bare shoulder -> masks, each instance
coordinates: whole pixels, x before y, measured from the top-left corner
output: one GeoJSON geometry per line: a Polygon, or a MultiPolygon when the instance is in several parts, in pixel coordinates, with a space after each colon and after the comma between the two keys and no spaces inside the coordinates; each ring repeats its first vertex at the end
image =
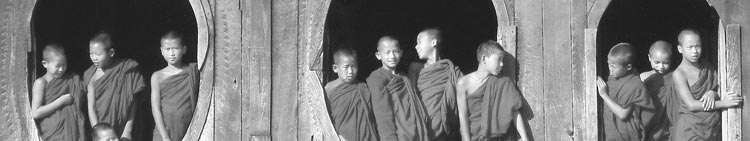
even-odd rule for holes
{"type": "Polygon", "coordinates": [[[48,80],[44,79],[44,77],[40,77],[38,78],[34,81],[34,85],[32,86],[37,87],[39,87],[44,88],[48,82],[46,81],[48,80]]]}
{"type": "Polygon", "coordinates": [[[332,91],[334,88],[338,87],[341,83],[341,81],[337,79],[332,81],[331,81],[327,83],[326,84],[324,87],[325,91],[328,92],[332,91]]]}
{"type": "Polygon", "coordinates": [[[158,83],[162,81],[164,77],[164,69],[163,69],[156,71],[152,74],[151,79],[152,85],[158,85],[158,83]]]}

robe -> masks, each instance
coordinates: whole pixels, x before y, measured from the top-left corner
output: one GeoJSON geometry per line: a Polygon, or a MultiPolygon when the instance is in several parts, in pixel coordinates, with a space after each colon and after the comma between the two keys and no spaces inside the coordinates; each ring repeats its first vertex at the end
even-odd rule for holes
{"type": "Polygon", "coordinates": [[[654,103],[655,110],[653,111],[654,115],[651,119],[650,124],[646,126],[647,132],[647,140],[659,141],[670,140],[671,132],[674,124],[677,120],[679,114],[678,110],[680,102],[675,89],[674,88],[671,73],[663,74],[655,73],[644,80],[643,82],[646,87],[648,93],[651,97],[654,103]]]}
{"type": "Polygon", "coordinates": [[[330,104],[331,114],[331,119],[338,134],[342,136],[347,140],[354,141],[371,141],[378,140],[378,135],[375,120],[373,116],[370,101],[371,96],[366,84],[362,82],[354,82],[350,83],[342,84],[331,91],[327,94],[330,104]]]}
{"type": "MultiPolygon", "coordinates": [[[[97,115],[99,122],[105,122],[111,124],[117,135],[117,136],[121,136],[126,123],[129,119],[136,94],[145,92],[146,88],[146,84],[136,61],[129,59],[113,59],[110,66],[103,70],[105,74],[93,82],[95,103],[94,109],[97,115]]],[[[96,66],[92,66],[84,72],[84,84],[88,85],[96,69],[96,66]]]]}
{"type": "Polygon", "coordinates": [[[406,76],[399,74],[392,74],[390,71],[380,68],[371,73],[367,80],[367,84],[372,96],[372,106],[378,129],[381,140],[388,141],[392,140],[411,141],[416,141],[429,140],[430,138],[426,115],[427,114],[423,104],[410,80],[406,76]]]}
{"type": "Polygon", "coordinates": [[[443,140],[455,140],[460,135],[458,132],[459,123],[456,102],[456,84],[458,79],[463,75],[458,68],[450,60],[445,59],[434,62],[435,63],[420,70],[418,75],[417,82],[418,92],[420,93],[422,101],[426,108],[428,117],[430,121],[430,126],[434,139],[443,140]]]}
{"type": "MultiPolygon", "coordinates": [[[[718,140],[720,129],[720,120],[721,114],[719,110],[709,111],[691,112],[682,101],[680,101],[681,105],[679,109],[680,116],[673,131],[675,141],[676,140],[682,141],[705,140],[718,140]]],[[[708,91],[714,90],[718,90],[718,82],[716,76],[716,69],[709,67],[702,67],[700,71],[699,79],[693,84],[689,86],[690,91],[693,99],[698,100],[708,91]]],[[[704,66],[711,66],[707,64],[704,64],[704,66]]]]}
{"type": "Polygon", "coordinates": [[[647,138],[645,132],[645,126],[651,120],[647,118],[653,116],[644,111],[654,110],[652,99],[648,94],[639,76],[635,71],[631,71],[620,78],[611,78],[607,81],[608,89],[608,95],[615,103],[623,108],[631,108],[632,110],[628,119],[620,119],[613,113],[609,107],[603,107],[603,113],[601,114],[604,126],[604,136],[606,141],[621,141],[644,140],[647,138]]]}
{"type": "MultiPolygon", "coordinates": [[[[159,87],[161,100],[161,109],[164,125],[171,140],[181,140],[186,133],[192,118],[197,102],[198,91],[199,73],[196,63],[190,63],[182,72],[168,77],[163,80],[159,83],[159,87]]],[[[161,140],[161,136],[157,129],[154,130],[154,140],[161,140]]]]}
{"type": "Polygon", "coordinates": [[[478,89],[467,96],[467,100],[471,140],[477,140],[481,141],[488,140],[507,140],[506,138],[510,137],[508,133],[510,127],[514,127],[512,122],[515,118],[514,114],[520,113],[521,108],[523,105],[523,98],[514,82],[509,77],[503,76],[500,77],[490,76],[478,89]]]}
{"type": "Polygon", "coordinates": [[[40,132],[40,137],[44,140],[50,140],[81,141],[86,139],[85,122],[86,124],[85,118],[81,110],[86,103],[84,100],[85,96],[84,85],[79,75],[72,73],[66,73],[60,78],[53,79],[47,83],[44,89],[44,95],[43,102],[45,105],[53,102],[63,95],[68,94],[73,98],[73,104],[65,105],[58,109],[48,116],[37,121],[40,132]]]}

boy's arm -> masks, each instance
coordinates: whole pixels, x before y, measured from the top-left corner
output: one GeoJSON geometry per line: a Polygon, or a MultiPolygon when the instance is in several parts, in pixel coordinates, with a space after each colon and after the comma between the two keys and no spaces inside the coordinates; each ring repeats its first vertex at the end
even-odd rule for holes
{"type": "Polygon", "coordinates": [[[46,81],[42,79],[37,79],[34,83],[32,91],[32,101],[31,105],[32,109],[32,114],[34,119],[40,119],[50,115],[57,109],[58,109],[65,105],[72,103],[72,97],[68,94],[63,95],[58,98],[54,101],[50,103],[46,103],[46,105],[42,105],[44,97],[44,89],[46,85],[46,81]]]}
{"type": "Polygon", "coordinates": [[[160,134],[162,139],[166,141],[171,140],[169,137],[168,133],[166,130],[165,126],[161,109],[160,92],[159,87],[158,76],[158,72],[151,76],[151,104],[152,112],[155,124],[157,130],[160,134]]]}
{"type": "Polygon", "coordinates": [[[612,100],[608,95],[607,91],[607,85],[599,76],[597,79],[597,84],[599,91],[599,95],[607,106],[618,118],[622,120],[626,120],[630,115],[631,110],[632,112],[632,108],[623,108],[612,100]]]}
{"type": "Polygon", "coordinates": [[[98,119],[95,108],[95,98],[94,89],[92,83],[95,81],[92,81],[87,84],[87,103],[88,115],[90,122],[90,126],[94,126],[98,123],[98,119]]]}
{"type": "Polygon", "coordinates": [[[456,92],[458,111],[460,127],[460,132],[462,140],[466,140],[466,141],[470,140],[469,122],[468,119],[468,108],[466,96],[467,90],[466,86],[465,77],[461,77],[457,83],[456,89],[457,93],[456,92]]]}
{"type": "Polygon", "coordinates": [[[520,136],[520,140],[523,141],[528,141],[529,139],[526,127],[524,121],[525,123],[525,121],[523,117],[521,113],[520,115],[520,111],[518,111],[514,113],[516,115],[514,120],[516,128],[520,136]]]}
{"type": "MultiPolygon", "coordinates": [[[[677,91],[678,95],[683,102],[690,111],[695,112],[704,111],[708,111],[704,107],[702,101],[694,100],[690,91],[687,80],[682,73],[677,70],[673,75],[674,84],[677,91]]],[[[736,95],[737,94],[733,94],[723,98],[721,101],[715,101],[713,108],[708,110],[722,109],[737,106],[741,101],[742,103],[742,98],[736,95]]]]}

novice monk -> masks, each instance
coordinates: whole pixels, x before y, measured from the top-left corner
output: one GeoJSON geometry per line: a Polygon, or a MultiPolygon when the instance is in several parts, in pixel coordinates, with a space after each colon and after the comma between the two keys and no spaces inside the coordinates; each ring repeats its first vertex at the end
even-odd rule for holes
{"type": "Polygon", "coordinates": [[[665,41],[656,41],[651,45],[648,56],[650,64],[653,70],[641,73],[640,77],[643,82],[648,94],[654,103],[655,110],[651,112],[655,115],[654,116],[646,127],[646,140],[662,141],[663,140],[670,140],[670,132],[674,122],[677,118],[678,99],[674,94],[672,84],[670,69],[672,50],[672,45],[665,41]]]}
{"type": "Polygon", "coordinates": [[[116,134],[114,130],[110,124],[104,122],[100,122],[98,123],[92,127],[93,131],[92,137],[94,141],[119,141],[119,139],[116,134]]]}
{"type": "Polygon", "coordinates": [[[434,28],[429,28],[419,33],[417,37],[417,44],[415,47],[420,59],[427,61],[424,65],[417,63],[412,63],[409,69],[410,77],[417,85],[422,101],[425,105],[430,123],[429,125],[433,134],[433,138],[437,140],[456,140],[459,135],[458,127],[459,127],[456,105],[455,87],[457,80],[463,75],[449,59],[439,59],[439,52],[441,48],[441,34],[439,30],[434,28]]]}
{"type": "Polygon", "coordinates": [[[42,64],[46,69],[46,73],[41,77],[35,80],[32,91],[32,103],[31,101],[32,114],[38,125],[41,139],[46,140],[50,140],[81,141],[86,139],[84,127],[85,119],[80,111],[84,90],[83,83],[78,74],[67,72],[67,59],[63,47],[57,44],[51,44],[44,47],[42,64]]]}
{"type": "Polygon", "coordinates": [[[196,106],[198,90],[198,84],[199,78],[197,65],[193,63],[186,64],[181,60],[186,51],[186,47],[183,43],[183,35],[174,31],[169,31],[161,38],[161,53],[168,65],[164,68],[158,71],[154,72],[151,78],[151,106],[156,128],[154,134],[153,140],[181,140],[185,134],[190,123],[196,106]]]}
{"type": "Polygon", "coordinates": [[[479,45],[477,52],[477,57],[479,64],[477,71],[471,73],[459,79],[457,87],[457,100],[460,122],[460,128],[462,140],[478,140],[482,141],[489,140],[511,140],[507,134],[511,126],[515,126],[522,140],[528,140],[526,129],[523,122],[525,121],[520,113],[522,105],[522,97],[515,83],[507,76],[498,76],[502,69],[503,65],[502,61],[505,52],[497,42],[493,41],[487,41],[479,45]]]}
{"type": "Polygon", "coordinates": [[[146,89],[145,83],[138,67],[138,63],[130,59],[121,59],[113,58],[116,50],[112,48],[111,37],[106,33],[99,33],[90,40],[89,47],[90,55],[93,65],[84,72],[84,82],[87,86],[88,114],[91,125],[95,125],[100,122],[105,122],[112,124],[113,128],[119,137],[126,139],[131,139],[131,133],[133,125],[133,121],[137,105],[134,99],[137,93],[141,92],[146,89]]]}
{"type": "Polygon", "coordinates": [[[356,52],[351,49],[338,49],[333,55],[334,63],[333,68],[334,72],[338,74],[338,78],[326,84],[325,89],[330,104],[331,116],[334,126],[338,134],[346,140],[355,141],[363,141],[378,140],[378,137],[375,120],[372,113],[371,102],[371,95],[365,83],[356,80],[358,65],[356,58],[356,52]]]}
{"type": "Polygon", "coordinates": [[[388,36],[384,36],[379,40],[375,56],[382,62],[382,67],[372,72],[367,79],[367,84],[372,96],[373,111],[377,124],[378,130],[381,140],[393,140],[412,141],[429,140],[428,127],[426,121],[426,114],[424,106],[410,81],[406,76],[400,73],[396,72],[396,68],[401,58],[402,52],[398,42],[395,38],[388,36]]]}
{"type": "Polygon", "coordinates": [[[702,45],[700,36],[697,31],[691,29],[687,29],[680,32],[678,36],[678,50],[682,55],[682,61],[673,74],[674,88],[676,89],[676,93],[680,98],[682,103],[679,109],[680,116],[676,123],[673,132],[673,139],[681,141],[694,140],[718,140],[720,128],[720,109],[723,109],[738,106],[744,99],[737,94],[729,94],[728,96],[722,97],[720,101],[713,100],[717,95],[718,85],[716,69],[708,62],[700,59],[702,52],[702,45]]]}
{"type": "Polygon", "coordinates": [[[652,101],[647,92],[637,73],[632,67],[632,48],[630,44],[625,43],[621,43],[614,46],[608,54],[609,78],[606,83],[599,77],[597,80],[599,94],[607,107],[603,109],[602,117],[604,126],[604,137],[606,141],[615,140],[619,141],[626,140],[646,140],[645,125],[651,119],[644,119],[644,111],[654,109],[652,101]]]}

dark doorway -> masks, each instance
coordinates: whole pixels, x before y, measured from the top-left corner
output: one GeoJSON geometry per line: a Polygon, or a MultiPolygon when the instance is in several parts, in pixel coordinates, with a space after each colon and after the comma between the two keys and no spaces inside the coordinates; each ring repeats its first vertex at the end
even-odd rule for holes
{"type": "Polygon", "coordinates": [[[615,44],[623,42],[629,43],[634,46],[634,68],[641,72],[652,70],[648,60],[648,53],[650,45],[657,40],[665,40],[673,45],[673,51],[671,68],[672,70],[678,66],[681,60],[681,55],[677,50],[677,36],[681,30],[688,28],[694,28],[700,31],[703,45],[703,58],[715,64],[717,56],[717,34],[719,17],[715,10],[704,0],[613,0],[609,5],[602,17],[598,28],[597,39],[597,71],[599,76],[608,76],[607,65],[607,55],[609,51],[615,44]]]}
{"type": "Polygon", "coordinates": [[[374,70],[382,66],[375,56],[377,42],[379,38],[385,35],[390,35],[399,39],[401,47],[404,51],[399,68],[405,70],[410,62],[418,61],[417,53],[414,48],[418,32],[429,27],[437,27],[442,30],[445,49],[441,51],[443,58],[450,59],[465,73],[475,70],[478,64],[475,56],[477,47],[482,41],[495,39],[497,32],[497,19],[492,1],[488,0],[473,0],[463,1],[441,0],[377,0],[373,1],[363,0],[333,0],[330,6],[325,27],[326,39],[323,46],[328,50],[325,54],[323,68],[326,81],[337,78],[331,69],[333,51],[342,47],[354,48],[358,52],[359,68],[358,80],[364,80],[374,70]]]}
{"type": "MultiPolygon", "coordinates": [[[[85,70],[92,65],[88,52],[88,43],[91,37],[99,31],[105,31],[111,34],[113,38],[113,45],[116,50],[116,57],[135,59],[140,65],[144,79],[148,81],[153,72],[165,67],[166,63],[161,55],[159,48],[161,35],[168,30],[176,30],[185,34],[185,43],[188,49],[187,53],[184,58],[185,62],[197,62],[197,26],[194,13],[188,0],[133,0],[129,1],[113,0],[79,0],[73,1],[39,0],[36,4],[32,19],[32,32],[34,44],[34,48],[29,59],[29,67],[32,80],[39,76],[43,75],[45,71],[41,64],[41,52],[46,44],[59,43],[63,45],[66,50],[68,61],[68,71],[82,75],[85,70]]],[[[140,106],[136,117],[132,135],[134,140],[151,140],[154,127],[150,109],[150,93],[137,97],[140,106]]]]}

